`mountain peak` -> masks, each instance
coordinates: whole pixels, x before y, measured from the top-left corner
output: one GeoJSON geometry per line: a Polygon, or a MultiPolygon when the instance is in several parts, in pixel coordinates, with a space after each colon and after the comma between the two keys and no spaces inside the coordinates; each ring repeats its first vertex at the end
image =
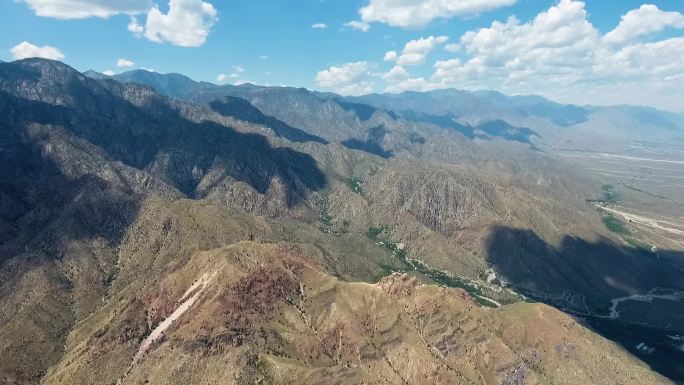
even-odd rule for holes
{"type": "Polygon", "coordinates": [[[142,69],[137,69],[112,76],[119,81],[129,83],[136,83],[150,86],[154,88],[163,95],[176,98],[180,98],[186,95],[199,86],[199,83],[184,75],[173,73],[163,74],[142,69]]]}
{"type": "Polygon", "coordinates": [[[5,78],[0,86],[1,90],[29,100],[33,100],[56,105],[68,106],[73,104],[74,98],[77,94],[90,93],[91,89],[89,82],[93,81],[72,67],[61,62],[47,59],[31,58],[0,64],[0,77],[5,78]]]}
{"type": "Polygon", "coordinates": [[[88,70],[82,73],[82,74],[87,77],[98,80],[106,79],[111,78],[111,76],[92,70],[88,70]]]}

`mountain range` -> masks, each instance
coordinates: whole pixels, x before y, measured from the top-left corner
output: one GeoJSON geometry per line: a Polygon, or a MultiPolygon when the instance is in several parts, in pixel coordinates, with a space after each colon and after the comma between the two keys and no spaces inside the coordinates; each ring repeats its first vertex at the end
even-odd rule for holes
{"type": "Polygon", "coordinates": [[[405,92],[398,94],[375,94],[357,97],[341,97],[335,94],[311,92],[306,90],[283,87],[263,87],[247,84],[237,86],[227,85],[219,86],[205,82],[198,82],[179,74],[161,74],[144,70],[136,70],[114,75],[113,78],[123,82],[133,82],[151,86],[165,96],[196,102],[208,102],[220,96],[230,95],[245,98],[269,114],[280,115],[268,101],[268,95],[285,94],[291,97],[300,92],[321,100],[333,100],[348,109],[359,108],[357,112],[362,120],[371,116],[375,110],[380,109],[396,114],[410,121],[420,121],[458,130],[467,136],[476,135],[481,138],[503,137],[510,140],[529,142],[531,138],[544,149],[613,150],[629,146],[633,140],[662,142],[674,140],[684,141],[684,116],[651,108],[631,106],[613,106],[607,107],[564,105],[536,96],[507,96],[495,91],[466,91],[449,89],[426,92],[405,92]]]}
{"type": "Polygon", "coordinates": [[[606,151],[628,149],[636,143],[684,143],[684,117],[650,108],[565,106],[537,97],[511,97],[493,92],[440,91],[348,97],[298,88],[212,85],[179,75],[136,70],[111,77],[90,71],[83,74],[63,63],[39,58],[0,64],[0,352],[0,384],[365,383],[434,384],[664,384],[684,379],[679,345],[663,342],[647,364],[633,356],[634,345],[604,330],[648,327],[649,333],[681,338],[684,328],[678,301],[655,321],[646,312],[625,320],[611,317],[615,299],[663,290],[666,296],[684,291],[684,251],[675,241],[661,240],[654,255],[608,228],[594,201],[607,198],[601,182],[552,154],[558,150],[606,151]]]}

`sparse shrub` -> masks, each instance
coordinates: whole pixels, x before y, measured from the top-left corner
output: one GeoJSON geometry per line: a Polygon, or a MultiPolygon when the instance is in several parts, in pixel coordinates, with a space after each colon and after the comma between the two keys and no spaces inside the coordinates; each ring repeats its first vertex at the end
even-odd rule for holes
{"type": "Polygon", "coordinates": [[[370,227],[367,232],[367,237],[373,240],[377,240],[377,238],[385,229],[384,225],[380,227],[370,227]]]}
{"type": "Polygon", "coordinates": [[[604,201],[615,204],[619,203],[621,200],[620,196],[617,192],[615,187],[611,185],[604,185],[602,189],[603,189],[604,201]]]}
{"type": "Polygon", "coordinates": [[[603,215],[602,221],[607,228],[611,231],[617,234],[622,235],[631,235],[630,231],[626,228],[621,220],[610,214],[603,215]]]}
{"type": "Polygon", "coordinates": [[[625,240],[628,244],[636,249],[636,250],[645,255],[653,255],[652,246],[646,243],[633,238],[626,238],[625,240]]]}
{"type": "Polygon", "coordinates": [[[347,178],[347,183],[350,189],[354,192],[358,194],[363,195],[362,182],[360,179],[356,178],[349,178],[348,180],[347,178]]]}

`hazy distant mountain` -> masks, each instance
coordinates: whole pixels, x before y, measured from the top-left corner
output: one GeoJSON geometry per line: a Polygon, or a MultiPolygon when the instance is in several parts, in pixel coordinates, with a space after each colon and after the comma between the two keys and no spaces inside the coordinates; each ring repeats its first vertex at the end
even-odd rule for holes
{"type": "MultiPolygon", "coordinates": [[[[175,75],[136,71],[98,81],[58,61],[30,59],[0,64],[0,268],[0,380],[14,384],[260,383],[347,383],[600,384],[669,383],[617,345],[555,308],[527,302],[532,298],[593,320],[605,321],[612,331],[649,322],[651,314],[638,314],[635,319],[609,320],[611,299],[646,292],[656,287],[684,290],[684,272],[668,258],[681,258],[681,250],[662,250],[658,258],[607,230],[589,199],[601,194],[598,183],[528,145],[547,139],[534,129],[492,116],[475,124],[445,113],[391,108],[296,88],[215,86],[175,75]]],[[[650,333],[682,333],[677,312],[662,312],[668,326],[650,325],[650,333]]],[[[677,352],[656,369],[677,375],[677,352]]],[[[646,113],[645,122],[661,126],[663,122],[646,113]]]]}
{"type": "MultiPolygon", "coordinates": [[[[371,129],[367,124],[376,112],[387,115],[388,119],[395,120],[399,117],[382,106],[378,108],[367,104],[350,102],[351,100],[334,94],[313,92],[303,89],[280,87],[273,88],[250,85],[233,86],[229,85],[219,86],[206,83],[198,83],[186,78],[180,78],[175,74],[164,75],[149,73],[145,71],[132,71],[114,76],[118,80],[148,85],[156,89],[164,95],[191,101],[207,103],[225,96],[239,97],[250,101],[267,113],[286,122],[291,126],[304,128],[329,140],[338,140],[359,148],[372,148],[361,144],[364,138],[354,137],[360,128],[371,129]],[[290,105],[297,105],[301,108],[291,109],[290,105]],[[327,115],[320,114],[321,111],[328,111],[327,115]]],[[[457,130],[472,139],[476,138],[487,139],[499,137],[529,144],[531,136],[536,135],[532,130],[514,127],[500,120],[490,122],[485,121],[474,125],[466,124],[464,130],[457,130]],[[500,128],[503,123],[505,129],[500,128]]],[[[377,153],[390,154],[379,147],[371,151],[377,153]]],[[[407,113],[400,116],[411,121],[413,116],[407,113]]]]}
{"type": "Polygon", "coordinates": [[[347,118],[338,114],[337,119],[327,115],[323,121],[317,121],[318,114],[313,111],[289,108],[293,105],[308,106],[319,104],[318,108],[332,112],[338,109],[354,113],[361,122],[369,120],[376,111],[381,110],[395,119],[434,124],[447,129],[454,129],[471,139],[487,139],[498,138],[532,144],[542,149],[576,149],[602,151],[626,150],[637,141],[651,140],[667,142],[684,140],[684,122],[679,115],[650,108],[632,107],[586,107],[559,104],[538,96],[507,96],[494,91],[462,91],[451,89],[422,92],[406,92],[399,94],[374,94],[357,97],[342,97],[328,93],[316,93],[301,89],[260,87],[252,85],[233,86],[229,85],[219,86],[202,82],[196,82],[177,74],[162,75],[139,70],[116,75],[116,79],[150,85],[164,95],[191,101],[206,103],[226,95],[240,97],[247,100],[270,115],[292,126],[317,131],[317,135],[333,141],[364,140],[350,135],[347,128],[356,124],[352,122],[336,124],[327,136],[321,131],[323,126],[330,126],[333,120],[340,119],[344,122],[347,118]]]}
{"type": "Polygon", "coordinates": [[[147,85],[153,88],[163,95],[176,98],[182,98],[186,95],[193,93],[201,84],[183,75],[174,73],[168,74],[161,74],[143,69],[139,69],[114,75],[113,78],[122,82],[130,82],[147,85]]]}
{"type": "Polygon", "coordinates": [[[482,119],[488,119],[495,115],[504,120],[508,116],[526,117],[530,115],[550,119],[555,125],[566,126],[584,122],[591,111],[586,108],[558,104],[537,96],[507,96],[494,91],[480,91],[472,92],[447,89],[427,92],[405,92],[398,94],[375,94],[358,97],[352,99],[378,107],[399,112],[404,111],[411,111],[441,116],[448,115],[456,118],[465,117],[481,114],[482,119]]]}

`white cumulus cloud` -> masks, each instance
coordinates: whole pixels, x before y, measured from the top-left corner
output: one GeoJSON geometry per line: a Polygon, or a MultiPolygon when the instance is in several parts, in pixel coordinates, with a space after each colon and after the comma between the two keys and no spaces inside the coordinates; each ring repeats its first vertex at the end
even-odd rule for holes
{"type": "MultiPolygon", "coordinates": [[[[229,74],[222,73],[217,76],[216,80],[219,82],[224,82],[230,79],[239,79],[246,71],[244,68],[238,65],[234,65],[232,68],[232,72],[229,74]]],[[[242,80],[238,80],[239,84],[245,83],[249,81],[242,80]]]]}
{"type": "Polygon", "coordinates": [[[396,60],[398,55],[396,51],[392,50],[385,53],[383,60],[386,61],[394,61],[396,60]]]}
{"type": "Polygon", "coordinates": [[[412,28],[423,27],[438,18],[450,18],[460,16],[471,16],[505,6],[513,5],[517,0],[369,0],[368,4],[359,10],[362,22],[369,23],[376,22],[385,23],[391,26],[406,28],[412,28]]]}
{"type": "Polygon", "coordinates": [[[213,26],[218,21],[217,11],[210,3],[199,0],[170,0],[168,13],[165,14],[157,7],[152,8],[148,13],[143,35],[148,39],[155,42],[168,42],[174,45],[186,47],[196,47],[204,44],[213,26]]]}
{"type": "Polygon", "coordinates": [[[17,60],[35,57],[56,60],[62,60],[65,56],[56,48],[48,45],[42,46],[37,46],[25,41],[23,41],[10,50],[13,58],[17,60]]]}
{"type": "Polygon", "coordinates": [[[410,75],[402,66],[396,66],[381,75],[382,78],[389,82],[397,82],[406,79],[410,77],[410,75]]]}
{"type": "Polygon", "coordinates": [[[119,14],[126,14],[132,16],[126,28],[137,37],[144,37],[156,43],[167,42],[174,45],[186,47],[196,47],[204,44],[214,25],[218,20],[217,11],[213,5],[207,1],[197,0],[168,0],[168,12],[164,13],[156,3],[151,0],[22,0],[39,16],[61,19],[81,19],[93,17],[107,18],[119,14]],[[144,22],[139,22],[140,17],[144,22]]]}
{"type": "Polygon", "coordinates": [[[55,18],[60,19],[81,19],[93,17],[107,18],[113,15],[120,14],[136,14],[148,11],[152,6],[152,0],[23,0],[38,16],[55,18]]]}
{"type": "Polygon", "coordinates": [[[371,75],[369,71],[369,64],[363,61],[343,64],[339,66],[332,66],[327,69],[318,72],[315,79],[316,83],[322,88],[332,90],[343,95],[357,95],[366,94],[372,92],[374,83],[370,79],[371,75]]]}
{"type": "Polygon", "coordinates": [[[144,32],[144,27],[138,23],[138,19],[134,16],[131,16],[129,24],[127,26],[128,30],[133,33],[136,37],[141,37],[144,32]]]}
{"type": "MultiPolygon", "coordinates": [[[[505,21],[495,21],[490,26],[466,32],[458,42],[459,58],[438,61],[434,64],[432,76],[424,78],[387,78],[386,92],[399,92],[405,90],[424,90],[444,88],[479,89],[494,89],[510,94],[538,94],[563,102],[585,104],[647,104],[665,109],[682,110],[681,102],[684,98],[684,36],[638,42],[638,38],[661,30],[667,27],[677,27],[679,18],[676,12],[664,12],[652,7],[643,7],[625,14],[616,29],[604,35],[588,20],[584,2],[575,0],[560,0],[557,4],[542,12],[528,22],[522,22],[512,15],[505,21]],[[643,15],[639,23],[633,22],[635,15],[643,15]]],[[[395,58],[398,65],[403,53],[395,58]]]]}
{"type": "Polygon", "coordinates": [[[135,65],[136,64],[132,61],[123,58],[119,58],[121,59],[118,59],[116,64],[118,68],[119,67],[131,67],[135,65]]]}
{"type": "Polygon", "coordinates": [[[460,44],[456,43],[451,43],[453,44],[446,44],[444,48],[446,51],[454,53],[460,51],[461,47],[460,44]]]}
{"type": "Polygon", "coordinates": [[[352,21],[345,23],[344,26],[352,29],[364,32],[366,32],[370,29],[370,25],[368,23],[360,21],[352,21]]]}
{"type": "Polygon", "coordinates": [[[310,28],[315,29],[327,29],[328,27],[329,26],[325,23],[316,23],[310,26],[312,27],[310,28]]]}
{"type": "Polygon", "coordinates": [[[431,36],[409,41],[403,48],[401,55],[399,55],[394,51],[389,51],[385,54],[384,59],[386,61],[396,61],[397,65],[406,66],[418,65],[423,64],[428,54],[438,46],[445,43],[449,38],[446,36],[431,36]]]}
{"type": "Polygon", "coordinates": [[[639,9],[633,10],[622,16],[621,21],[615,29],[605,35],[604,40],[609,43],[616,44],[620,44],[638,37],[661,31],[666,28],[671,27],[680,29],[684,28],[684,14],[677,12],[665,12],[660,10],[657,6],[649,4],[644,4],[639,9]]]}
{"type": "Polygon", "coordinates": [[[429,91],[438,88],[437,85],[427,80],[422,77],[416,78],[409,78],[398,81],[390,84],[385,90],[386,92],[391,93],[400,93],[406,91],[429,91]]]}

